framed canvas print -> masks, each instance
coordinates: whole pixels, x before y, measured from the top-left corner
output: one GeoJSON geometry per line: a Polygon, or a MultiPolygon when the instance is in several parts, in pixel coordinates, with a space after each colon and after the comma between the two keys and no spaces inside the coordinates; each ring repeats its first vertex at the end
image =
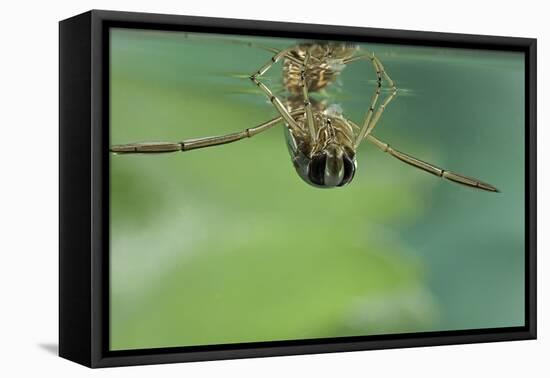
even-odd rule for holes
{"type": "Polygon", "coordinates": [[[60,22],[60,356],[91,367],[158,363],[528,339],[536,338],[535,202],[536,40],[531,39],[103,11],[91,11],[60,22]]]}

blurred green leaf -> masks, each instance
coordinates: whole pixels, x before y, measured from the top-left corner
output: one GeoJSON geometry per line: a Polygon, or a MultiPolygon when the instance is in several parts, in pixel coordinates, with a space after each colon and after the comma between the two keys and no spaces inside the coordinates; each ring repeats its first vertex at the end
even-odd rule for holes
{"type": "MultiPolygon", "coordinates": [[[[193,152],[150,156],[111,156],[111,349],[122,349],[230,343],[520,325],[523,321],[523,106],[523,64],[520,54],[381,45],[368,45],[383,61],[391,77],[410,95],[398,97],[388,108],[375,132],[378,137],[421,159],[492,182],[504,191],[498,195],[482,193],[453,185],[416,170],[365,144],[358,152],[358,171],[352,184],[344,188],[323,191],[304,184],[294,172],[280,127],[236,143],[193,152]]],[[[229,133],[256,125],[276,116],[274,109],[245,77],[271,58],[269,52],[212,35],[205,38],[180,33],[116,29],[111,36],[111,140],[113,144],[150,140],[176,140],[229,133]]],[[[364,116],[374,85],[372,67],[359,62],[344,69],[340,83],[326,93],[342,106],[347,116],[358,121],[364,116]]],[[[281,48],[297,42],[282,39],[240,38],[244,41],[281,48]]],[[[281,87],[280,65],[268,73],[270,85],[281,87]]]]}

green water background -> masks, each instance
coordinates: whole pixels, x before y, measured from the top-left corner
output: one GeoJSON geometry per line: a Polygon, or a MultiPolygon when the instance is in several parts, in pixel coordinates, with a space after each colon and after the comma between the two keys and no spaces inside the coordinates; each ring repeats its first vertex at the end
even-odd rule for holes
{"type": "MultiPolygon", "coordinates": [[[[344,188],[320,191],[301,182],[290,162],[281,127],[233,144],[183,153],[156,155],[111,156],[110,308],[111,346],[112,350],[466,329],[524,325],[524,61],[521,53],[370,44],[361,46],[376,53],[400,90],[400,94],[388,107],[373,134],[398,149],[442,167],[487,181],[503,191],[497,194],[472,190],[437,178],[399,162],[366,142],[357,152],[358,170],[352,184],[344,188]]],[[[274,109],[247,77],[270,58],[271,53],[217,36],[186,36],[182,33],[115,29],[111,30],[111,140],[113,144],[156,140],[177,141],[187,138],[225,134],[254,126],[278,115],[274,109]]],[[[374,89],[374,73],[368,62],[346,66],[338,82],[319,97],[341,105],[347,118],[361,122],[374,89]]],[[[290,47],[299,40],[232,37],[276,48],[290,47]]],[[[283,97],[280,63],[268,72],[265,83],[283,97]]]]}

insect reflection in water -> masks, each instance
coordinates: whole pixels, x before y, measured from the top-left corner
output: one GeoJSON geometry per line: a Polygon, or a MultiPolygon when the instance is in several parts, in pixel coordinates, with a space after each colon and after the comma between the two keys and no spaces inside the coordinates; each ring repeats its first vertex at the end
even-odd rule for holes
{"type": "Polygon", "coordinates": [[[281,50],[264,48],[274,54],[266,63],[250,76],[250,80],[258,87],[274,106],[280,116],[259,125],[237,132],[225,135],[190,139],[179,142],[154,142],[134,143],[112,146],[110,151],[119,154],[146,153],[162,153],[191,150],[224,144],[255,136],[279,124],[284,124],[286,141],[296,172],[307,183],[315,187],[324,188],[343,187],[353,180],[357,168],[356,151],[365,140],[373,144],[383,151],[403,162],[439,177],[474,188],[492,192],[498,192],[497,188],[485,182],[440,168],[396,149],[375,137],[372,133],[386,108],[396,96],[398,92],[394,82],[387,73],[381,61],[372,53],[362,50],[351,44],[336,42],[317,42],[300,44],[281,50]],[[376,85],[365,114],[363,121],[359,124],[345,117],[338,105],[327,106],[321,103],[313,104],[310,94],[321,90],[332,84],[348,64],[364,61],[372,65],[376,78],[376,85]],[[282,60],[283,64],[283,83],[290,96],[286,99],[279,98],[262,81],[262,77],[273,65],[282,60]],[[381,100],[382,88],[389,93],[381,100]]]}

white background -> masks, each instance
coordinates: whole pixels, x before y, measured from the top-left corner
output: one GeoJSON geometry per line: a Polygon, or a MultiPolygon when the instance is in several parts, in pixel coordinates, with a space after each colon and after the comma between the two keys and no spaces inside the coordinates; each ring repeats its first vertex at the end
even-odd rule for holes
{"type": "Polygon", "coordinates": [[[544,147],[550,140],[546,126],[549,78],[547,69],[550,34],[548,25],[550,12],[544,9],[544,1],[483,2],[466,0],[444,1],[355,1],[345,0],[316,2],[291,0],[254,1],[234,0],[218,3],[212,0],[182,1],[98,1],[6,2],[2,8],[0,43],[0,93],[2,97],[0,108],[0,211],[2,223],[0,241],[2,257],[0,264],[0,372],[4,378],[35,375],[80,377],[89,376],[121,377],[162,376],[172,377],[235,376],[244,377],[321,376],[421,377],[536,376],[549,376],[548,356],[550,329],[545,319],[548,315],[548,263],[545,253],[548,247],[547,224],[543,217],[549,206],[545,193],[549,183],[544,169],[550,158],[544,147]],[[58,21],[93,8],[224,17],[465,33],[538,37],[538,83],[539,241],[539,341],[527,341],[300,356],[90,370],[56,356],[57,340],[58,156],[58,21]]]}

